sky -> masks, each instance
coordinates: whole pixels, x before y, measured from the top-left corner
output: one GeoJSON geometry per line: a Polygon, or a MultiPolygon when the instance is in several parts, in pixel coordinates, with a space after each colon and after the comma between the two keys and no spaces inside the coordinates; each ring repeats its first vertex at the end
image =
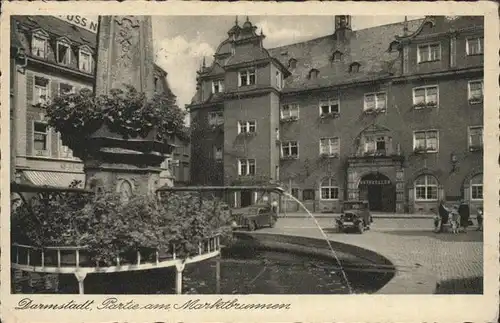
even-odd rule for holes
{"type": "MultiPolygon", "coordinates": [[[[204,57],[208,66],[212,61],[213,55],[219,44],[227,38],[227,32],[235,23],[236,16],[153,16],[153,39],[155,62],[161,67],[167,71],[169,84],[173,92],[177,97],[177,103],[181,108],[190,103],[196,88],[196,72],[199,68],[204,57]]],[[[250,21],[258,27],[258,33],[262,30],[265,36],[264,44],[265,48],[272,48],[332,34],[334,30],[334,16],[249,16],[250,21]]],[[[403,21],[405,16],[352,16],[352,29],[357,30],[385,24],[403,21]]],[[[86,20],[82,19],[82,16],[58,16],[60,18],[88,29],[91,21],[97,21],[97,16],[85,16],[86,20]]],[[[238,16],[240,27],[245,21],[247,16],[238,16]]],[[[422,17],[416,16],[408,16],[408,19],[416,19],[422,17]]]]}

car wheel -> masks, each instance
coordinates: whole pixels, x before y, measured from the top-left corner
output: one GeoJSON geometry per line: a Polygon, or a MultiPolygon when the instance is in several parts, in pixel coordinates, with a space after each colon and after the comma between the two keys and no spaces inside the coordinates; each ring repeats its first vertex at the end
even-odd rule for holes
{"type": "Polygon", "coordinates": [[[256,230],[256,226],[254,221],[250,221],[248,224],[248,229],[249,231],[253,231],[256,230]]]}

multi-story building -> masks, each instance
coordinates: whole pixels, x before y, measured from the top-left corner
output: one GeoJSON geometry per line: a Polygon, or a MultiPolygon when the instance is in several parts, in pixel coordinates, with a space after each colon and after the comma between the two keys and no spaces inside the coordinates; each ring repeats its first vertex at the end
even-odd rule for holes
{"type": "MultiPolygon", "coordinates": [[[[72,156],[71,150],[63,145],[59,134],[47,126],[44,110],[36,104],[60,94],[87,88],[92,90],[94,82],[97,37],[95,33],[52,16],[13,16],[11,22],[11,140],[13,162],[12,181],[23,182],[39,185],[66,187],[74,180],[85,181],[82,161],[72,156]]],[[[167,83],[167,73],[155,65],[155,85],[158,91],[165,91],[174,97],[167,83]]],[[[161,175],[164,182],[172,184],[175,180],[167,160],[162,166],[164,170],[161,175]]],[[[178,153],[185,154],[185,147],[181,145],[178,153]]],[[[181,177],[181,182],[186,181],[181,177]]],[[[172,158],[176,158],[175,153],[172,158]]]]}
{"type": "MultiPolygon", "coordinates": [[[[372,210],[387,212],[428,212],[437,207],[438,200],[457,200],[463,198],[474,206],[482,203],[483,195],[483,17],[455,17],[433,16],[360,30],[351,30],[351,16],[335,16],[335,30],[323,37],[278,48],[266,49],[263,45],[264,35],[248,20],[241,26],[236,22],[216,51],[212,66],[203,66],[198,73],[196,94],[189,109],[196,130],[192,142],[191,170],[193,183],[216,185],[277,180],[310,209],[319,212],[339,212],[343,200],[368,200],[372,210]]],[[[235,193],[233,205],[240,206],[252,203],[252,192],[235,193]]],[[[296,203],[288,202],[281,205],[290,212],[297,209],[296,203]]]]}

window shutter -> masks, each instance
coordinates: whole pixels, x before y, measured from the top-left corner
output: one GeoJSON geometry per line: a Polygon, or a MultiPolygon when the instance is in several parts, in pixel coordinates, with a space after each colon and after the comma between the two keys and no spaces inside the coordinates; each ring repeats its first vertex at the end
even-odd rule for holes
{"type": "Polygon", "coordinates": [[[50,88],[49,95],[49,99],[52,99],[59,95],[59,82],[54,79],[51,79],[50,82],[50,88]]]}
{"type": "Polygon", "coordinates": [[[32,116],[28,113],[26,120],[26,136],[27,150],[27,154],[29,155],[33,155],[33,120],[32,116]]]}
{"type": "Polygon", "coordinates": [[[27,103],[30,104],[31,104],[33,100],[34,82],[34,77],[33,73],[29,73],[29,71],[26,75],[27,82],[26,83],[27,88],[26,89],[27,99],[27,103]]]}
{"type": "Polygon", "coordinates": [[[57,158],[59,157],[59,153],[58,149],[59,147],[59,137],[55,131],[54,129],[50,129],[49,127],[50,137],[50,149],[51,155],[53,158],[57,158]]]}

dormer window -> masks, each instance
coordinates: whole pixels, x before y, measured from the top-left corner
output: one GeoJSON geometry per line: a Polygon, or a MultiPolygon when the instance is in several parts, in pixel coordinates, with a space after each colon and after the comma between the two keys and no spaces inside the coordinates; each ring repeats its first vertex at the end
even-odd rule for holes
{"type": "Polygon", "coordinates": [[[315,69],[311,69],[309,73],[309,79],[316,79],[319,75],[319,70],[315,69]]]}
{"type": "Polygon", "coordinates": [[[343,54],[339,51],[335,51],[332,56],[332,61],[334,62],[338,62],[342,61],[343,54]]]}
{"type": "Polygon", "coordinates": [[[60,64],[65,65],[69,65],[71,61],[71,52],[70,47],[68,44],[61,42],[57,42],[57,62],[60,64]]]}
{"type": "Polygon", "coordinates": [[[47,39],[44,35],[34,34],[32,40],[32,55],[42,58],[46,58],[47,50],[47,39]]]}
{"type": "Polygon", "coordinates": [[[215,80],[213,81],[212,82],[212,93],[220,93],[224,92],[224,81],[222,80],[215,80]]]}
{"type": "Polygon", "coordinates": [[[358,73],[360,68],[360,64],[356,62],[355,62],[351,64],[350,63],[349,72],[352,73],[358,73]]]}
{"type": "Polygon", "coordinates": [[[293,58],[291,58],[290,60],[289,58],[288,64],[288,68],[293,69],[295,69],[296,68],[297,60],[293,58]]]}
{"type": "Polygon", "coordinates": [[[92,73],[92,55],[88,52],[84,50],[80,49],[79,54],[79,69],[84,72],[89,73],[89,74],[92,73]]]}

